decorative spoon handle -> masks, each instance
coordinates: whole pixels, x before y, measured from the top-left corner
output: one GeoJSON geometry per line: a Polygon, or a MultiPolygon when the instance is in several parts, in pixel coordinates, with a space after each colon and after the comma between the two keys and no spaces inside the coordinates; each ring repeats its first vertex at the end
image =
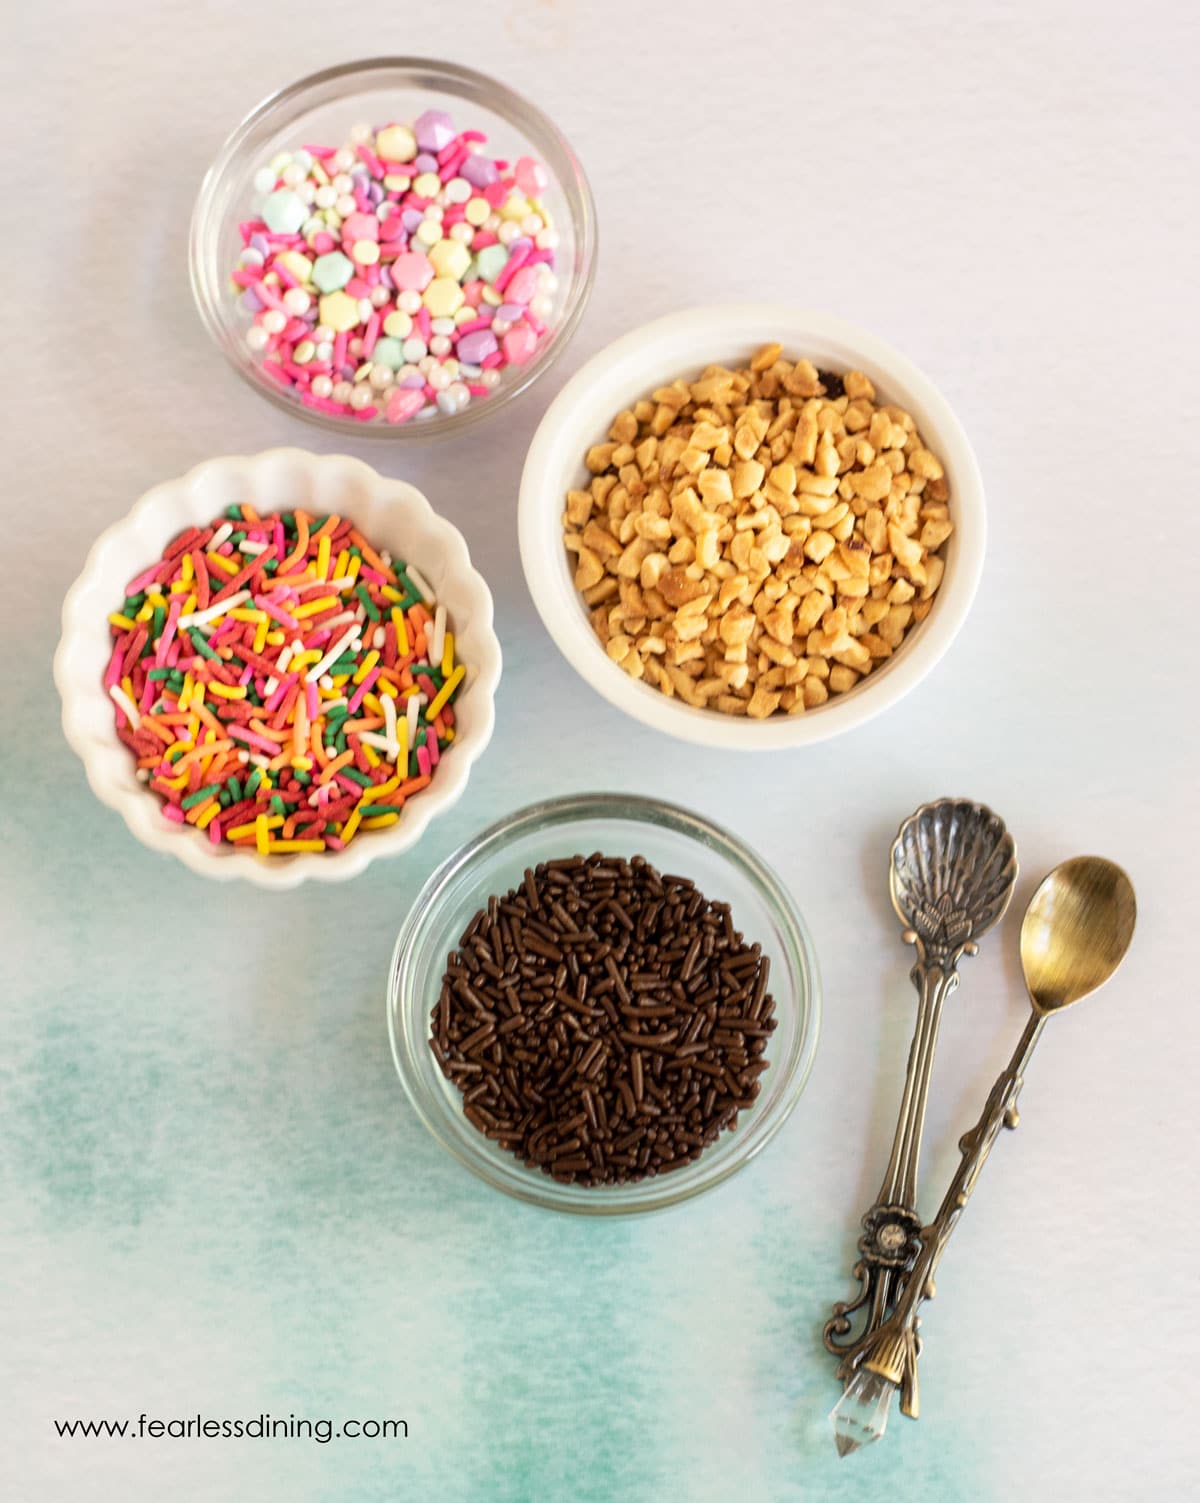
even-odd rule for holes
{"type": "Polygon", "coordinates": [[[933,1278],[951,1235],[975,1187],[979,1175],[1002,1127],[1015,1128],[1018,1122],[1017,1101],[1026,1068],[1047,1018],[1033,1011],[1009,1063],[994,1083],[978,1123],[960,1139],[961,1161],[936,1216],[919,1234],[920,1250],[903,1284],[890,1317],[869,1338],[859,1356],[861,1365],[901,1386],[901,1411],[915,1419],[920,1412],[917,1367],[920,1346],[917,1334],[919,1307],[935,1293],[933,1278]]]}
{"type": "Polygon", "coordinates": [[[911,975],[919,996],[916,1026],[908,1060],[905,1086],[891,1155],[877,1199],[863,1219],[854,1274],[861,1286],[854,1300],[836,1304],[823,1332],[826,1349],[841,1358],[837,1374],[845,1384],[852,1379],[875,1334],[885,1322],[920,1249],[921,1221],[916,1209],[918,1168],[929,1087],[943,1003],[959,984],[958,960],[977,951],[977,940],[998,921],[1010,900],[1017,870],[1015,845],[1002,820],[985,805],[951,797],[923,805],[901,825],[891,850],[889,880],[892,903],[904,926],[903,939],[917,949],[911,975]],[[856,1314],[866,1311],[860,1335],[852,1335],[856,1314]]]}
{"type": "Polygon", "coordinates": [[[916,1026],[909,1054],[904,1091],[890,1158],[876,1201],[863,1217],[854,1275],[861,1283],[855,1300],[836,1303],[823,1332],[826,1349],[841,1357],[837,1375],[845,1381],[851,1377],[874,1334],[885,1321],[904,1278],[904,1272],[919,1252],[920,1218],[915,1210],[918,1167],[928,1093],[943,1003],[960,982],[954,964],[928,963],[923,957],[916,962],[911,973],[919,994],[916,1026]],[[848,1342],[855,1313],[867,1306],[867,1316],[860,1335],[848,1342]]]}

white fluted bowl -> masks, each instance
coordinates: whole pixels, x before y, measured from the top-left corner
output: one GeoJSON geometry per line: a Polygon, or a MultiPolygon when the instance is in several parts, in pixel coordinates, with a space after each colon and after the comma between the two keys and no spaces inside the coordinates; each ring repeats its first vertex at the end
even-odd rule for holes
{"type": "Polygon", "coordinates": [[[66,738],[83,763],[90,786],[100,800],[120,813],[134,836],[149,849],[175,856],[200,875],[223,881],[240,877],[264,887],[289,890],[309,878],[337,882],[360,874],[373,860],[412,848],[434,817],[461,798],[473,763],[487,747],[494,727],[494,698],[501,671],[501,649],[493,628],[493,601],[487,584],[472,564],[464,538],[412,485],[382,476],[356,458],[277,448],[257,455],[213,458],[143,494],[127,516],[101,533],[63,603],[61,639],[53,662],[66,738]],[[363,832],[345,851],[266,857],[209,841],[202,831],[164,819],[158,798],[136,779],[136,762],[116,734],[114,706],[102,683],[112,648],[107,616],[121,605],[125,584],[157,559],[168,541],[186,528],[207,523],[229,504],[247,502],[262,512],[302,509],[348,516],[372,543],[415,565],[445,606],[455,634],[457,657],[469,670],[455,705],[456,734],[429,786],[405,804],[400,822],[384,830],[363,832]]]}

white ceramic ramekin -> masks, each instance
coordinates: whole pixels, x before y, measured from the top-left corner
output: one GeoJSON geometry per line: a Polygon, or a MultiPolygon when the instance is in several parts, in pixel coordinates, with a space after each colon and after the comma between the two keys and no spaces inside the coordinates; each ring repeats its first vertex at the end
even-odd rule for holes
{"type": "Polygon", "coordinates": [[[625,335],[593,357],[563,388],[539,424],[525,463],[519,501],[520,548],[527,583],[544,624],[568,661],[605,698],[635,719],[687,741],[741,751],[783,749],[821,741],[858,726],[901,699],[932,670],[961,628],[976,592],[983,565],[986,537],[984,491],[975,455],[953,410],[925,375],[885,342],[829,316],[781,305],[763,303],[700,307],[662,318],[625,335]],[[696,375],[707,363],[744,363],[761,344],[781,340],[786,353],[838,372],[859,368],[870,377],[881,397],[911,412],[927,445],[943,460],[955,530],[945,548],[946,571],[928,618],[911,631],[893,657],[850,691],[800,715],[754,721],[689,706],[630,676],[610,660],[590,625],[563,542],[562,518],[567,490],[588,485],[584,454],[604,438],[615,414],[678,376],[696,375]]]}
{"type": "Polygon", "coordinates": [[[494,697],[501,673],[501,650],[493,628],[493,603],[487,584],[472,565],[464,538],[412,485],[384,477],[357,459],[279,448],[253,456],[213,458],[143,494],[128,515],[100,535],[63,603],[62,636],[53,662],[66,738],[83,762],[93,793],[121,814],[133,835],[150,849],[174,855],[199,875],[224,880],[240,877],[265,887],[287,890],[310,878],[337,881],[358,875],[376,858],[401,853],[415,844],[435,815],[456,803],[464,791],[472,765],[488,745],[494,725],[494,697]],[[120,606],[126,583],[159,557],[166,542],[186,528],[208,522],[228,505],[247,502],[263,513],[296,508],[349,516],[373,544],[415,565],[445,605],[456,636],[456,657],[468,666],[468,677],[455,703],[456,735],[431,784],[408,802],[397,825],[361,835],[344,851],[265,857],[210,842],[201,831],[165,820],[159,800],[135,779],[135,761],[115,733],[114,706],[102,683],[112,644],[107,616],[120,606]]]}

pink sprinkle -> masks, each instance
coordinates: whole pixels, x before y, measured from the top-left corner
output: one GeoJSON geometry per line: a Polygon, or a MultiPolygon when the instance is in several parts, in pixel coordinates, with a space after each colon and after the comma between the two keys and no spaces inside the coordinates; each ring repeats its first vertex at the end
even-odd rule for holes
{"type": "Polygon", "coordinates": [[[335,415],[342,416],[349,410],[346,404],[338,403],[329,398],[319,398],[309,395],[305,395],[301,399],[306,406],[335,415]]]}
{"type": "Polygon", "coordinates": [[[153,704],[157,691],[158,681],[147,679],[144,685],[138,708],[142,712],[148,711],[153,704]]]}
{"type": "Polygon", "coordinates": [[[481,362],[482,369],[491,369],[503,364],[505,358],[503,354],[500,350],[495,350],[481,362]]]}
{"type": "Polygon", "coordinates": [[[339,851],[345,848],[344,842],[338,837],[331,834],[323,835],[327,848],[339,851]]]}
{"type": "Polygon", "coordinates": [[[361,797],[364,791],[362,787],[351,779],[345,776],[341,771],[334,775],[334,780],[341,785],[344,789],[352,794],[357,798],[361,797]]]}
{"type": "Polygon", "coordinates": [[[260,370],[266,375],[280,384],[287,386],[291,384],[291,379],[281,365],[274,361],[264,360],[260,366],[260,370]]]}
{"type": "Polygon", "coordinates": [[[271,600],[263,596],[257,600],[257,605],[277,622],[289,629],[299,630],[299,622],[294,616],[283,610],[271,600]]]}
{"type": "MultiPolygon", "coordinates": [[[[157,579],[163,566],[161,564],[152,567],[140,574],[125,587],[126,596],[136,595],[157,579]]],[[[169,566],[173,569],[173,565],[169,566]]]]}
{"type": "Polygon", "coordinates": [[[120,682],[120,670],[123,660],[124,652],[122,647],[118,641],[114,646],[109,665],[104,677],[104,685],[107,690],[120,682]]]}
{"type": "Polygon", "coordinates": [[[379,408],[375,406],[370,406],[366,408],[358,410],[352,410],[352,414],[358,421],[369,421],[378,415],[379,408]]]}
{"type": "Polygon", "coordinates": [[[363,337],[363,348],[362,352],[364,359],[369,359],[377,341],[382,322],[382,317],[379,311],[374,311],[368,320],[363,337]]]}
{"type": "Polygon", "coordinates": [[[287,312],[281,295],[263,281],[256,285],[256,294],[267,307],[279,311],[287,312]]]}
{"type": "Polygon", "coordinates": [[[486,143],[488,138],[485,132],[477,129],[469,129],[461,132],[459,139],[466,143],[476,143],[481,144],[486,143]]]}
{"type": "Polygon", "coordinates": [[[425,406],[426,398],[424,391],[405,387],[393,388],[387,402],[386,415],[389,422],[401,423],[410,419],[425,406]]]}
{"type": "Polygon", "coordinates": [[[524,264],[530,253],[528,247],[519,247],[511,252],[505,265],[494,279],[493,286],[497,292],[502,292],[508,284],[524,264]]]}
{"type": "Polygon", "coordinates": [[[220,818],[214,818],[208,827],[207,831],[210,841],[214,845],[219,845],[221,841],[220,818]]]}
{"type": "Polygon", "coordinates": [[[340,369],[346,362],[346,354],[348,343],[348,334],[344,331],[338,333],[335,338],[333,364],[340,369]]]}
{"type": "Polygon", "coordinates": [[[359,577],[367,579],[380,586],[385,586],[388,582],[385,576],[365,564],[360,566],[359,573],[359,577]]]}
{"type": "Polygon", "coordinates": [[[538,292],[538,276],[535,268],[526,264],[518,269],[509,282],[505,296],[506,303],[527,305],[538,292]]]}
{"type": "Polygon", "coordinates": [[[440,759],[440,751],[438,745],[436,734],[431,730],[426,738],[423,749],[427,750],[431,768],[437,766],[440,759]]]}
{"type": "Polygon", "coordinates": [[[171,598],[169,606],[167,619],[157,647],[155,660],[158,667],[166,665],[168,651],[175,636],[183,601],[181,595],[176,595],[171,598]]]}
{"type": "Polygon", "coordinates": [[[364,145],[360,144],[357,148],[357,153],[361,161],[365,164],[372,175],[377,178],[382,178],[385,174],[384,166],[380,158],[364,145]]]}
{"type": "Polygon", "coordinates": [[[273,262],[272,269],[281,282],[289,288],[293,288],[299,285],[298,280],[289,270],[285,265],[278,260],[273,262]]]}
{"type": "Polygon", "coordinates": [[[306,700],[306,706],[310,722],[318,720],[319,711],[317,687],[315,682],[308,681],[305,686],[306,700]]]}
{"type": "Polygon", "coordinates": [[[470,321],[462,323],[458,325],[457,333],[459,337],[484,329],[489,328],[490,320],[484,317],[480,317],[470,321]]]}
{"type": "Polygon", "coordinates": [[[431,764],[430,755],[425,744],[417,748],[416,754],[419,772],[420,776],[429,776],[431,772],[431,764]]]}
{"type": "Polygon", "coordinates": [[[421,339],[427,343],[430,337],[431,316],[428,308],[423,303],[416,316],[416,323],[421,339]]]}
{"type": "Polygon", "coordinates": [[[485,397],[489,395],[492,389],[480,383],[472,383],[468,382],[467,385],[468,390],[473,397],[485,397]]]}
{"type": "Polygon", "coordinates": [[[245,268],[234,271],[231,276],[231,281],[236,285],[243,288],[254,286],[261,277],[261,270],[257,268],[245,268]]]}
{"type": "Polygon", "coordinates": [[[277,556],[281,562],[287,555],[286,539],[281,521],[276,517],[273,526],[274,547],[277,556]]]}
{"type": "Polygon", "coordinates": [[[478,250],[497,243],[498,239],[497,235],[493,232],[480,230],[476,234],[472,242],[472,250],[478,250]]]}
{"type": "Polygon", "coordinates": [[[208,638],[210,645],[214,645],[232,633],[240,632],[244,624],[227,615],[221,625],[213,631],[208,638]]]}
{"type": "Polygon", "coordinates": [[[247,244],[254,234],[265,233],[267,228],[264,220],[252,220],[239,223],[238,227],[239,233],[247,244]]]}
{"type": "Polygon", "coordinates": [[[274,741],[268,741],[265,736],[260,736],[258,730],[248,730],[243,726],[235,726],[225,727],[235,741],[243,741],[250,747],[254,747],[258,751],[265,751],[270,756],[280,756],[280,750],[274,741]]]}
{"type": "Polygon", "coordinates": [[[248,665],[239,677],[237,681],[239,686],[246,686],[254,676],[254,671],[252,667],[248,665]]]}
{"type": "Polygon", "coordinates": [[[379,669],[375,666],[358,687],[348,703],[348,715],[354,714],[359,707],[366,693],[370,692],[379,675],[379,669]]]}
{"type": "Polygon", "coordinates": [[[310,145],[303,148],[311,155],[317,158],[323,162],[335,155],[338,148],[327,146],[322,146],[310,145]]]}
{"type": "Polygon", "coordinates": [[[296,675],[289,673],[285,673],[280,680],[276,689],[266,703],[264,708],[267,715],[273,714],[279,707],[286,697],[290,688],[297,682],[296,675]]]}
{"type": "Polygon", "coordinates": [[[181,807],[177,805],[169,803],[164,803],[162,807],[163,816],[167,819],[175,823],[181,824],[185,822],[185,817],[181,807]]]}

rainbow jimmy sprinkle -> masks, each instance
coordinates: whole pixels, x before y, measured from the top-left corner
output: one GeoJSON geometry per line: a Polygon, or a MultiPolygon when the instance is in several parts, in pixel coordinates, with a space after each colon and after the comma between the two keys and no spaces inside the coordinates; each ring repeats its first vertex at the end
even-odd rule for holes
{"type": "Polygon", "coordinates": [[[108,617],[115,641],[104,683],[116,706],[117,734],[137,757],[138,775],[162,799],[165,818],[205,830],[212,844],[227,842],[265,855],[342,850],[359,832],[395,825],[406,800],[428,785],[455,733],[452,703],[466,672],[455,663],[453,631],[419,571],[375,550],[349,520],[333,515],[317,519],[300,510],[259,517],[249,505],[234,505],[206,527],[189,529],[169,542],[160,560],[129,582],[121,609],[108,617]]]}

